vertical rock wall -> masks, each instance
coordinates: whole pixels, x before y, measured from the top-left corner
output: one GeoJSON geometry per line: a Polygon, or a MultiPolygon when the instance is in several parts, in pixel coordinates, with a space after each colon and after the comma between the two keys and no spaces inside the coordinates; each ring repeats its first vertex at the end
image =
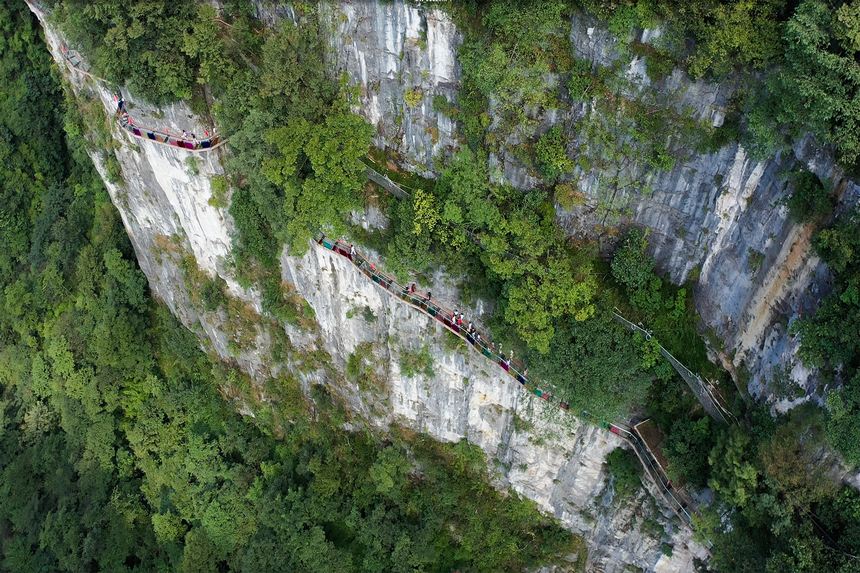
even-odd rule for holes
{"type": "MultiPolygon", "coordinates": [[[[447,342],[437,323],[386,294],[342,258],[313,245],[304,256],[282,255],[283,276],[313,308],[319,328],[312,335],[281,324],[298,353],[325,350],[331,357],[333,370],[320,368],[304,373],[304,383],[324,383],[369,423],[382,429],[396,423],[444,441],[468,440],[485,450],[496,485],[511,488],[585,538],[589,548],[589,571],[624,572],[631,564],[646,570],[677,572],[691,570],[693,556],[703,556],[705,551],[690,540],[691,535],[644,491],[625,503],[613,502],[612,487],[602,464],[608,452],[622,444],[613,434],[586,424],[523,392],[519,385],[473,351],[447,342]],[[381,383],[362,388],[362,381],[347,382],[341,374],[349,355],[357,351],[366,352],[381,383]],[[402,371],[401,356],[425,346],[432,359],[432,372],[410,374],[402,371]],[[645,520],[656,521],[663,530],[656,538],[643,530],[645,520]],[[661,541],[673,544],[672,557],[661,554],[661,541]]],[[[188,284],[188,262],[204,274],[224,279],[232,296],[243,305],[238,310],[263,322],[258,295],[235,282],[229,262],[233,225],[227,211],[212,205],[212,178],[222,174],[221,157],[229,148],[197,154],[135,138],[112,122],[113,150],[94,150],[90,153],[122,218],[151,289],[183,323],[199,335],[204,346],[262,381],[275,367],[269,359],[267,330],[260,328],[255,341],[237,348],[228,313],[201,310],[193,284],[188,284]],[[111,182],[107,163],[116,159],[122,177],[111,182]]],[[[100,82],[66,66],[61,50],[63,38],[45,22],[43,13],[31,6],[43,22],[50,50],[79,98],[98,100],[108,117],[115,112],[112,92],[100,82]]],[[[132,116],[163,129],[200,132],[204,128],[183,104],[153,109],[134,94],[124,92],[132,116]]],[[[264,404],[241,403],[240,410],[248,416],[264,404]]]]}
{"type": "Polygon", "coordinates": [[[333,68],[339,73],[346,73],[360,89],[360,105],[356,110],[365,116],[377,129],[374,145],[381,148],[388,147],[407,157],[413,169],[425,176],[433,176],[436,160],[456,147],[456,130],[454,122],[444,114],[434,111],[433,97],[442,97],[451,101],[456,100],[457,80],[456,49],[460,42],[460,35],[447,13],[439,8],[421,8],[405,3],[348,2],[330,3],[322,2],[321,6],[329,29],[333,68]]]}
{"type": "MultiPolygon", "coordinates": [[[[792,190],[786,176],[797,165],[812,169],[845,197],[843,210],[856,204],[860,188],[835,167],[831,157],[808,139],[797,143],[794,149],[766,160],[757,160],[736,143],[708,154],[689,150],[689,158],[668,171],[648,176],[648,195],[630,193],[618,200],[628,206],[629,214],[622,223],[647,227],[652,251],[660,269],[675,283],[693,282],[697,307],[707,328],[722,342],[714,351],[720,361],[756,395],[773,400],[780,409],[802,401],[770,394],[767,385],[777,372],[785,370],[804,391],[811,394],[817,389],[813,375],[796,360],[797,341],[788,334],[788,325],[804,312],[809,312],[828,287],[828,274],[810,248],[810,230],[792,222],[781,202],[792,190]]],[[[376,144],[387,147],[401,157],[401,166],[431,176],[439,166],[432,161],[436,153],[457,148],[455,133],[449,119],[431,109],[429,94],[443,94],[453,101],[457,87],[456,49],[463,37],[440,9],[395,2],[323,3],[334,22],[331,38],[332,57],[362,91],[360,112],[378,129],[376,144]],[[417,86],[423,95],[420,106],[408,106],[409,91],[417,86]]],[[[718,127],[723,121],[734,86],[689,80],[679,69],[660,82],[649,81],[642,58],[634,57],[623,68],[635,85],[657,89],[675,108],[718,127]]],[[[570,39],[575,56],[606,66],[621,58],[617,39],[588,17],[577,13],[571,20],[570,39]]],[[[540,184],[540,179],[512,156],[503,155],[492,160],[509,183],[524,188],[540,184]]],[[[558,213],[561,221],[571,234],[591,235],[599,222],[591,209],[586,207],[558,213]]],[[[569,109],[549,110],[542,119],[543,127],[583,117],[590,106],[576,103],[569,109]]],[[[590,202],[598,200],[597,173],[576,171],[572,176],[590,202]]],[[[637,39],[643,42],[655,42],[661,31],[645,29],[637,39]]]]}

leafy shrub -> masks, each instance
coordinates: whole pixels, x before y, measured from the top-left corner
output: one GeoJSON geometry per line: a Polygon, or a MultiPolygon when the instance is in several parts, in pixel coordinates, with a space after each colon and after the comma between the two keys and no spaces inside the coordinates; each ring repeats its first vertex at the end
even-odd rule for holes
{"type": "Polygon", "coordinates": [[[560,0],[501,0],[490,4],[483,18],[483,24],[497,37],[510,46],[516,46],[530,56],[549,46],[548,41],[555,36],[563,35],[567,32],[562,27],[563,15],[567,9],[566,3],[560,0]]]}
{"type": "Polygon", "coordinates": [[[495,144],[514,130],[528,135],[536,128],[537,122],[524,109],[539,109],[557,106],[557,97],[551,83],[546,81],[547,74],[567,66],[568,57],[558,57],[559,53],[569,53],[569,24],[564,16],[568,9],[567,3],[559,0],[502,0],[486,4],[477,10],[482,26],[478,26],[475,10],[458,10],[464,28],[470,30],[457,52],[463,78],[458,100],[466,137],[470,145],[495,144]],[[493,127],[496,137],[485,139],[485,133],[491,122],[488,111],[490,97],[494,102],[493,114],[498,120],[493,127]]]}
{"type": "Polygon", "coordinates": [[[123,181],[122,167],[113,152],[105,154],[104,163],[108,181],[115,185],[120,185],[123,181]]]}
{"type": "Polygon", "coordinates": [[[538,165],[541,171],[546,178],[551,181],[555,180],[564,174],[573,170],[574,164],[567,154],[566,141],[562,129],[558,126],[554,126],[541,136],[535,146],[535,157],[538,165]]]}
{"type": "Polygon", "coordinates": [[[700,487],[706,487],[710,470],[708,459],[708,455],[713,446],[713,431],[711,419],[706,416],[694,421],[688,418],[678,418],[672,426],[662,447],[664,453],[668,461],[668,473],[670,478],[680,484],[687,483],[700,487]]]}
{"type": "Polygon", "coordinates": [[[578,206],[584,205],[586,201],[585,195],[578,189],[575,183],[569,182],[557,184],[554,189],[554,200],[564,209],[572,209],[578,206]]]}
{"type": "Polygon", "coordinates": [[[591,68],[591,64],[588,60],[575,59],[572,65],[570,77],[567,84],[569,95],[573,100],[583,101],[592,95],[595,78],[591,68]]]}
{"type": "Polygon", "coordinates": [[[608,454],[605,461],[607,469],[612,477],[615,490],[619,497],[623,499],[635,493],[641,486],[641,467],[635,454],[629,450],[621,448],[617,448],[608,454]]]}
{"type": "Polygon", "coordinates": [[[227,178],[221,175],[210,177],[210,183],[211,195],[208,201],[208,205],[218,208],[225,208],[228,206],[227,201],[227,193],[229,189],[229,184],[227,178]]]}
{"type": "Polygon", "coordinates": [[[805,170],[801,170],[793,175],[794,190],[785,202],[792,218],[801,223],[822,221],[830,215],[834,206],[834,202],[826,188],[814,173],[805,170]]]}
{"type": "Polygon", "coordinates": [[[634,2],[626,2],[619,5],[615,5],[608,20],[608,25],[609,31],[619,39],[623,41],[628,41],[631,33],[635,28],[647,28],[654,27],[658,22],[656,15],[653,10],[653,4],[647,0],[637,0],[634,2]]]}
{"type": "Polygon", "coordinates": [[[654,260],[647,254],[647,241],[644,231],[637,229],[630,231],[613,257],[611,264],[612,273],[614,278],[628,289],[633,292],[643,289],[651,280],[653,273],[654,260]]]}
{"type": "Polygon", "coordinates": [[[210,277],[202,283],[200,290],[200,298],[205,310],[210,311],[214,311],[222,307],[226,306],[227,301],[226,286],[226,282],[219,276],[210,277]]]}
{"type": "Polygon", "coordinates": [[[831,391],[826,397],[826,407],[828,414],[826,425],[826,434],[829,441],[845,458],[848,463],[855,466],[860,464],[860,374],[856,374],[853,378],[846,383],[844,389],[831,391]]]}
{"type": "Polygon", "coordinates": [[[437,93],[432,100],[432,108],[435,112],[444,114],[450,118],[454,118],[458,116],[458,107],[445,96],[437,93]]]}
{"type": "Polygon", "coordinates": [[[376,370],[374,365],[376,361],[373,352],[373,345],[369,342],[365,342],[360,344],[356,347],[354,352],[350,354],[347,360],[345,372],[348,379],[355,384],[363,391],[372,390],[383,390],[385,386],[385,379],[377,374],[376,370]]]}
{"type": "Polygon", "coordinates": [[[197,7],[195,3],[160,0],[149,2],[136,2],[130,7],[124,4],[107,4],[95,10],[84,0],[64,0],[56,4],[53,15],[74,44],[79,46],[98,74],[120,85],[128,80],[136,93],[146,93],[150,100],[160,102],[191,97],[196,80],[213,81],[229,67],[229,61],[223,57],[225,50],[219,34],[213,32],[213,9],[209,7],[197,7]]]}
{"type": "Polygon", "coordinates": [[[292,284],[279,279],[277,273],[268,273],[260,280],[262,304],[264,309],[278,319],[306,330],[313,330],[316,326],[315,312],[308,302],[296,291],[292,284]]]}
{"type": "Polygon", "coordinates": [[[675,61],[668,52],[655,47],[649,44],[638,42],[634,42],[631,47],[633,52],[639,56],[644,57],[645,61],[647,74],[652,81],[659,81],[670,75],[674,69],[675,65],[675,61]]]}
{"type": "Polygon", "coordinates": [[[765,258],[765,256],[762,252],[749,247],[747,255],[747,262],[749,270],[754,273],[761,269],[765,258]]]}
{"type": "Polygon", "coordinates": [[[406,377],[414,377],[420,375],[430,378],[434,375],[433,366],[434,362],[429,350],[429,347],[425,345],[416,350],[412,350],[402,349],[400,353],[399,362],[401,374],[406,377]]]}
{"type": "Polygon", "coordinates": [[[188,155],[185,160],[186,168],[188,172],[191,176],[195,176],[199,175],[200,169],[199,165],[199,161],[197,157],[193,155],[188,155]]]}
{"type": "Polygon", "coordinates": [[[404,94],[404,100],[407,106],[411,108],[415,108],[422,102],[423,98],[423,92],[418,88],[406,90],[404,94]]]}

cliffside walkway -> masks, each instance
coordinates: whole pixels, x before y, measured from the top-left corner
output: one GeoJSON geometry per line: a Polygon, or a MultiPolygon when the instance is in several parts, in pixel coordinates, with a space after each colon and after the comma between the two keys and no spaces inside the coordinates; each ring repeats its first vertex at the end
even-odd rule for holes
{"type": "MultiPolygon", "coordinates": [[[[687,384],[694,395],[707,413],[718,422],[727,423],[736,423],[734,416],[723,403],[721,398],[714,388],[703,380],[699,375],[694,373],[687,368],[660,344],[660,351],[687,384]]],[[[374,169],[365,163],[368,178],[399,199],[410,197],[410,193],[389,178],[374,169]]],[[[615,320],[634,332],[639,332],[650,340],[651,332],[640,326],[633,323],[621,315],[616,307],[612,312],[615,320]]],[[[467,231],[472,240],[479,241],[475,235],[467,231]]]]}
{"type": "MultiPolygon", "coordinates": [[[[171,132],[169,129],[158,129],[138,124],[126,111],[116,113],[119,126],[136,138],[151,141],[158,144],[180,149],[193,153],[201,153],[211,151],[220,147],[226,143],[228,139],[215,134],[203,138],[189,137],[171,132]]],[[[77,72],[98,82],[109,84],[110,82],[91,73],[90,68],[77,51],[71,49],[62,44],[61,48],[65,61],[73,72],[77,72]]]]}
{"type": "MultiPolygon", "coordinates": [[[[725,405],[720,395],[712,385],[706,382],[697,374],[689,370],[664,347],[659,344],[659,350],[684,380],[705,411],[715,420],[728,424],[737,424],[736,418],[725,405]]],[[[633,323],[622,316],[615,307],[613,314],[615,320],[630,330],[644,335],[646,339],[651,340],[652,333],[641,326],[633,323]]]]}
{"type": "MultiPolygon", "coordinates": [[[[526,391],[565,411],[569,411],[569,404],[539,387],[537,381],[530,378],[523,363],[505,356],[491,340],[485,330],[476,328],[471,332],[457,320],[459,315],[451,308],[430,297],[430,293],[422,294],[414,291],[408,286],[401,285],[391,276],[378,270],[374,265],[344,241],[328,239],[321,235],[316,240],[317,245],[346,258],[382,290],[442,324],[447,330],[458,337],[474,350],[492,362],[510,377],[517,381],[526,391]]],[[[591,420],[616,435],[628,444],[639,460],[648,479],[656,488],[665,502],[684,523],[691,525],[692,519],[687,503],[674,491],[672,484],[641,438],[625,424],[599,421],[587,412],[581,412],[580,416],[591,420]]]]}
{"type": "MultiPolygon", "coordinates": [[[[330,241],[321,236],[317,241],[321,247],[346,257],[366,276],[390,295],[395,295],[403,302],[443,324],[447,330],[458,337],[517,381],[525,390],[565,411],[569,410],[569,404],[537,386],[528,376],[528,371],[522,363],[511,356],[507,358],[499,351],[500,347],[492,342],[485,329],[476,327],[470,331],[458,322],[454,310],[440,304],[435,300],[412,293],[408,287],[398,284],[392,277],[378,271],[373,264],[357,253],[350,255],[350,248],[342,240],[330,241]]],[[[691,525],[691,517],[686,504],[673,491],[672,484],[639,436],[622,423],[613,423],[597,420],[586,411],[579,415],[590,419],[619,437],[629,445],[639,460],[649,481],[653,483],[667,504],[684,523],[691,525]]],[[[139,125],[126,113],[116,113],[118,124],[134,137],[194,153],[211,151],[225,145],[229,139],[215,135],[203,139],[189,138],[173,133],[166,129],[157,129],[139,125]]],[[[105,79],[90,73],[90,67],[78,52],[63,45],[61,49],[66,63],[72,71],[83,75],[97,82],[111,84],[105,79]]],[[[367,165],[365,173],[369,179],[399,199],[409,198],[410,194],[386,176],[367,165]]],[[[677,369],[676,361],[670,360],[677,369]]]]}

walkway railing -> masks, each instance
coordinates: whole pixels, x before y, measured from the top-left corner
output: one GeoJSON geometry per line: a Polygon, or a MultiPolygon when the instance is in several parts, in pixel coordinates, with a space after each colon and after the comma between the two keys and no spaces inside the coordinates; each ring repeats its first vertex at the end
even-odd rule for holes
{"type": "Polygon", "coordinates": [[[629,444],[649,477],[675,514],[688,525],[692,525],[692,517],[685,503],[674,493],[672,484],[649,450],[636,433],[630,431],[625,425],[610,423],[608,429],[629,444]]]}
{"type": "Polygon", "coordinates": [[[137,125],[134,121],[127,113],[123,112],[120,116],[119,121],[120,126],[136,137],[192,151],[207,151],[221,146],[227,140],[223,140],[217,135],[200,139],[185,137],[172,134],[167,130],[158,130],[137,125]]]}
{"type": "MultiPolygon", "coordinates": [[[[713,419],[726,424],[737,423],[735,417],[723,403],[717,392],[698,375],[687,368],[665,348],[661,345],[658,345],[661,353],[668,361],[687,384],[693,394],[704,409],[713,419]]],[[[613,314],[616,321],[633,331],[642,334],[648,341],[653,333],[623,317],[615,307],[613,314]]]]}
{"type": "MultiPolygon", "coordinates": [[[[454,311],[430,297],[430,293],[424,294],[413,292],[411,288],[400,284],[391,276],[378,270],[374,265],[344,241],[327,239],[320,235],[316,241],[320,246],[350,260],[361,272],[389,294],[394,295],[407,304],[443,324],[447,330],[462,339],[475,350],[494,363],[531,393],[565,411],[571,409],[568,403],[539,388],[535,382],[527,377],[527,371],[521,362],[507,359],[495,350],[497,346],[493,344],[485,331],[476,329],[472,334],[454,319],[454,311]]],[[[590,419],[628,443],[642,465],[646,475],[655,486],[667,504],[684,523],[691,524],[691,516],[686,503],[674,494],[672,484],[641,439],[624,424],[610,423],[598,420],[585,411],[582,416],[590,419]]]]}
{"type": "Polygon", "coordinates": [[[391,276],[378,270],[376,266],[356,251],[352,255],[350,245],[340,240],[333,241],[320,236],[316,242],[323,247],[347,258],[364,274],[383,289],[396,296],[411,306],[441,323],[451,332],[469,344],[478,352],[493,362],[536,396],[546,401],[556,403],[562,410],[569,410],[569,404],[557,399],[550,393],[537,387],[528,377],[527,370],[522,362],[510,356],[506,357],[503,352],[499,352],[500,346],[492,342],[487,332],[473,321],[473,330],[470,332],[466,324],[467,320],[459,321],[459,313],[430,297],[430,293],[423,294],[413,291],[409,286],[401,285],[391,276]]]}
{"type": "MultiPolygon", "coordinates": [[[[124,110],[118,110],[118,122],[121,127],[135,137],[151,141],[156,143],[186,150],[192,152],[204,152],[213,150],[226,143],[227,139],[223,138],[216,134],[199,139],[173,133],[166,129],[157,129],[140,125],[124,110]]],[[[65,44],[60,47],[65,60],[73,70],[83,74],[98,82],[109,83],[104,79],[96,76],[89,72],[90,67],[76,50],[69,49],[65,44]]]]}

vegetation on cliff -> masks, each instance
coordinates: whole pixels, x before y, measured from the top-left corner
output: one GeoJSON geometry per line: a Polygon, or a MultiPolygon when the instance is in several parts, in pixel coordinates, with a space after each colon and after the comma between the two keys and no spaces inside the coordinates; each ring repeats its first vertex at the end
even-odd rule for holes
{"type": "MultiPolygon", "coordinates": [[[[815,475],[811,467],[826,440],[856,464],[860,409],[857,336],[858,223],[851,213],[831,224],[832,198],[809,173],[799,173],[787,205],[795,219],[821,226],[815,245],[835,273],[835,287],[816,314],[794,327],[803,339],[802,358],[845,387],[827,397],[827,414],[808,406],[775,420],[752,404],[736,404],[744,429],[714,426],[647,340],[634,338],[613,322],[605,310],[617,305],[649,325],[659,340],[695,369],[713,375],[686,290],[670,286],[654,272],[642,233],[625,236],[608,266],[596,256],[594,245],[570,242],[556,221],[555,206],[581,206],[585,198],[565,177],[575,170],[599,170],[597,211],[604,238],[626,212],[625,192],[649,193],[648,178],[673,168],[690,148],[711,152],[738,138],[760,158],[774,153],[808,132],[834,149],[843,168],[856,173],[860,151],[857,102],[860,2],[744,0],[673,2],[661,0],[501,1],[447,5],[465,35],[459,56],[463,84],[457,102],[434,100],[434,106],[459,122],[464,144],[433,182],[418,182],[412,199],[390,204],[391,227],[378,242],[393,270],[427,272],[442,264],[470,276],[468,293],[497,301],[494,335],[528,362],[572,407],[608,420],[642,409],[664,430],[671,475],[677,482],[710,487],[718,496],[696,525],[713,543],[712,568],[721,571],[852,571],[860,550],[858,493],[815,475]],[[655,86],[677,66],[697,78],[736,78],[744,81],[724,126],[718,129],[689,118],[655,86]],[[620,50],[644,57],[652,87],[634,90],[621,65],[597,66],[573,56],[567,19],[580,8],[599,18],[620,40],[620,50]],[[522,193],[494,182],[490,155],[504,149],[553,186],[522,193]],[[584,101],[595,113],[539,134],[541,112],[584,101]],[[631,42],[633,30],[661,25],[665,34],[651,45],[631,42]]],[[[103,74],[155,99],[188,98],[203,112],[211,101],[220,127],[231,134],[230,211],[236,223],[235,268],[244,282],[260,284],[268,310],[277,316],[278,260],[284,244],[299,252],[317,229],[337,235],[348,229],[348,213],[362,207],[362,159],[369,149],[372,130],[350,111],[351,87],[327,75],[320,19],[312,5],[296,4],[294,21],[266,31],[253,18],[249,2],[227,2],[219,15],[208,5],[149,1],[114,7],[66,0],[55,2],[57,19],[103,74]]],[[[63,202],[46,192],[45,212],[16,196],[11,199],[8,263],[0,259],[0,272],[14,273],[25,262],[40,271],[28,283],[8,283],[9,316],[27,316],[35,292],[50,302],[51,326],[89,299],[63,281],[76,241],[54,246],[51,214],[29,221],[25,213],[54,213],[63,202]]],[[[170,487],[157,491],[142,487],[158,543],[183,539],[190,556],[217,546],[239,547],[276,525],[237,517],[234,537],[222,538],[225,507],[258,508],[247,490],[220,509],[174,509],[170,487]]],[[[143,336],[153,365],[146,376],[178,384],[200,372],[170,374],[175,350],[158,345],[164,325],[146,325],[152,308],[139,293],[139,278],[115,245],[112,252],[94,250],[92,266],[104,265],[106,285],[86,292],[124,292],[131,309],[124,312],[141,323],[128,336],[143,336]]],[[[383,554],[401,564],[399,540],[357,541],[353,508],[369,520],[366,500],[346,499],[335,521],[306,520],[314,535],[357,560],[383,554]]],[[[404,471],[403,447],[389,459],[340,457],[383,498],[416,475],[404,471]]],[[[277,483],[297,483],[331,493],[330,475],[316,473],[322,462],[308,454],[314,463],[287,467],[277,483]]],[[[30,443],[24,430],[52,413],[21,398],[19,449],[30,443]]],[[[267,481],[270,460],[259,454],[262,479],[229,449],[224,462],[242,478],[267,481]]],[[[611,462],[621,484],[635,483],[631,466],[617,453],[611,462]]],[[[341,451],[343,435],[302,443],[301,448],[341,451]]],[[[120,397],[109,413],[131,429],[137,422],[120,397]]],[[[493,563],[465,563],[481,569],[521,564],[502,548],[493,563]]],[[[71,357],[97,345],[79,333],[68,338],[71,357]]],[[[43,329],[19,326],[11,331],[40,348],[43,329]]],[[[394,519],[410,521],[413,499],[399,496],[394,519]]],[[[57,368],[57,344],[46,346],[40,368],[57,368]]],[[[9,360],[13,371],[30,377],[33,367],[9,360]]],[[[101,381],[102,364],[94,361],[86,372],[101,381]]],[[[222,444],[227,428],[205,434],[222,444]]],[[[451,559],[425,568],[450,568],[461,563],[451,559]]],[[[148,484],[144,469],[127,474],[148,484]]],[[[76,192],[68,201],[97,202],[76,192]]],[[[552,528],[538,528],[547,539],[557,539],[552,528]]],[[[315,550],[321,559],[343,554],[315,550]]],[[[451,538],[470,540],[455,527],[451,538]]],[[[240,559],[238,551],[218,559],[240,559]]]]}
{"type": "Polygon", "coordinates": [[[308,409],[295,379],[270,380],[269,395],[290,397],[273,405],[249,404],[259,412],[255,419],[242,418],[221,394],[250,383],[240,372],[200,352],[199,340],[151,298],[119,218],[84,149],[81,136],[85,128],[72,100],[65,101],[37,24],[22,2],[0,2],[0,79],[5,87],[0,94],[0,195],[3,205],[0,237],[5,247],[0,254],[0,532],[0,570],[21,572],[140,571],[385,571],[518,570],[535,565],[562,551],[582,551],[573,537],[516,495],[502,496],[488,483],[484,453],[466,444],[444,446],[405,432],[382,438],[342,430],[346,414],[318,387],[313,410],[308,409]]]}

